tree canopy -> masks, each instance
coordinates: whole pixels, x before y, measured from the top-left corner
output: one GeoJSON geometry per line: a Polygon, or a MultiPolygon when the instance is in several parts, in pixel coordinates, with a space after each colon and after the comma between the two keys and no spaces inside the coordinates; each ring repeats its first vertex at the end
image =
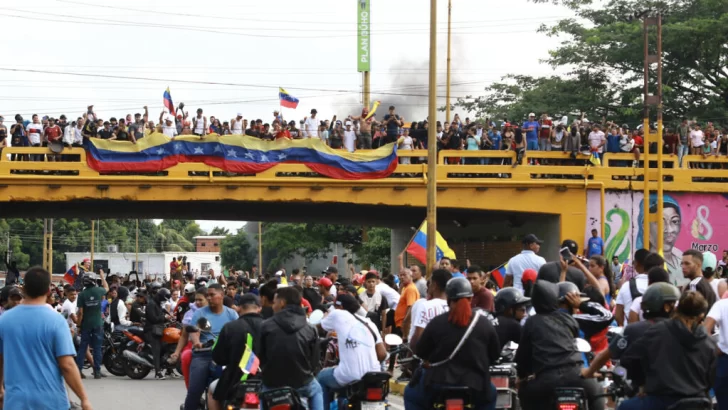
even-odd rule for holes
{"type": "Polygon", "coordinates": [[[308,260],[324,257],[332,251],[335,244],[340,244],[345,248],[339,256],[354,259],[355,263],[365,266],[371,265],[382,266],[389,265],[390,249],[390,228],[371,228],[367,229],[368,241],[363,241],[363,233],[362,228],[357,226],[321,224],[293,223],[263,223],[263,242],[264,260],[271,269],[276,269],[282,264],[290,260],[296,255],[300,255],[308,260]]]}
{"type": "Polygon", "coordinates": [[[220,241],[220,252],[221,264],[224,268],[230,268],[244,270],[249,270],[252,266],[254,260],[253,251],[250,242],[248,241],[247,234],[241,227],[234,235],[230,235],[220,241]]]}
{"type": "MultiPolygon", "coordinates": [[[[574,11],[574,18],[563,19],[551,27],[542,26],[540,31],[546,35],[557,36],[562,41],[546,61],[550,66],[569,68],[570,74],[564,78],[552,77],[535,78],[522,76],[509,76],[485,89],[485,94],[472,100],[459,100],[455,105],[478,113],[480,117],[520,119],[529,112],[546,112],[550,114],[575,116],[583,112],[591,119],[604,116],[623,122],[641,121],[644,51],[642,16],[662,11],[663,16],[662,35],[664,116],[667,121],[685,117],[725,123],[728,105],[728,8],[724,0],[666,0],[659,2],[644,0],[611,0],[598,4],[589,0],[569,0],[563,3],[574,11]]],[[[650,73],[650,92],[656,93],[656,65],[652,65],[650,73]]],[[[656,31],[650,29],[650,53],[656,53],[656,31]]],[[[537,2],[557,2],[552,0],[533,0],[537,2]]]]}

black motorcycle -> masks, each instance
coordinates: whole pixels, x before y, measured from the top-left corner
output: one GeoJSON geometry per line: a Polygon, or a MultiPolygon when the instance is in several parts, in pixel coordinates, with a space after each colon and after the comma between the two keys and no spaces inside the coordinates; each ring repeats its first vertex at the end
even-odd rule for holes
{"type": "Polygon", "coordinates": [[[126,374],[124,366],[126,360],[123,355],[123,351],[126,349],[128,338],[121,330],[116,330],[112,331],[105,329],[104,336],[102,362],[107,371],[113,375],[118,376],[125,376],[126,374]]]}

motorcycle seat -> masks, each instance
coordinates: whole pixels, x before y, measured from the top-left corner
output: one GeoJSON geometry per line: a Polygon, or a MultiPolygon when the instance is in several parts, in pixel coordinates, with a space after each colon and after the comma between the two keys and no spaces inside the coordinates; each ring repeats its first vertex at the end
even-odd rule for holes
{"type": "Polygon", "coordinates": [[[144,338],[144,332],[142,328],[138,327],[130,327],[126,330],[130,333],[136,336],[138,336],[142,338],[144,338]]]}
{"type": "Polygon", "coordinates": [[[668,407],[667,410],[709,410],[713,408],[711,400],[702,396],[697,398],[690,398],[682,399],[668,407]]]}

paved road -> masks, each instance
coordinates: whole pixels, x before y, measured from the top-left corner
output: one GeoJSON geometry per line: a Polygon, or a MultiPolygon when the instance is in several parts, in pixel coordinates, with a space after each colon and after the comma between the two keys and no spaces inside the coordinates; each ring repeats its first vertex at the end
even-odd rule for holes
{"type": "MultiPolygon", "coordinates": [[[[184,383],[181,379],[173,380],[156,381],[150,377],[144,380],[138,381],[120,377],[110,376],[101,380],[85,379],[84,383],[95,410],[127,410],[131,409],[140,410],[179,410],[179,405],[183,402],[186,392],[184,383]]],[[[391,410],[405,410],[401,397],[394,395],[390,395],[391,410]]]]}

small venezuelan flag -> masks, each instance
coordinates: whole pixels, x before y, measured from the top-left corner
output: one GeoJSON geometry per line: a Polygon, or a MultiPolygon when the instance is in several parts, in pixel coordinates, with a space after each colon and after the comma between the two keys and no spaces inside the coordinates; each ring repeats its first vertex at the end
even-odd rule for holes
{"type": "Polygon", "coordinates": [[[299,103],[298,99],[292,96],[283,88],[279,87],[279,91],[280,105],[283,107],[295,109],[299,103]]]}
{"type": "Polygon", "coordinates": [[[168,86],[167,88],[163,95],[163,104],[170,114],[174,116],[175,114],[175,108],[173,102],[171,98],[171,94],[168,86]]]}
{"type": "Polygon", "coordinates": [[[505,263],[500,266],[492,271],[491,272],[491,278],[495,281],[499,288],[503,288],[504,279],[506,275],[507,263],[505,263]]]}
{"type": "Polygon", "coordinates": [[[73,285],[75,281],[78,276],[78,265],[76,264],[69,268],[68,270],[65,274],[63,278],[65,281],[71,285],[73,285]]]}
{"type": "Polygon", "coordinates": [[[246,345],[244,353],[239,364],[239,368],[246,374],[255,375],[259,369],[260,363],[259,359],[253,352],[251,348],[247,345],[246,345]]]}
{"type": "MultiPolygon", "coordinates": [[[[406,249],[406,251],[423,264],[427,263],[426,251],[427,243],[427,222],[424,221],[406,249]]],[[[456,258],[455,252],[452,250],[442,236],[437,231],[436,236],[436,259],[438,261],[444,257],[448,257],[452,259],[456,258]]]]}

